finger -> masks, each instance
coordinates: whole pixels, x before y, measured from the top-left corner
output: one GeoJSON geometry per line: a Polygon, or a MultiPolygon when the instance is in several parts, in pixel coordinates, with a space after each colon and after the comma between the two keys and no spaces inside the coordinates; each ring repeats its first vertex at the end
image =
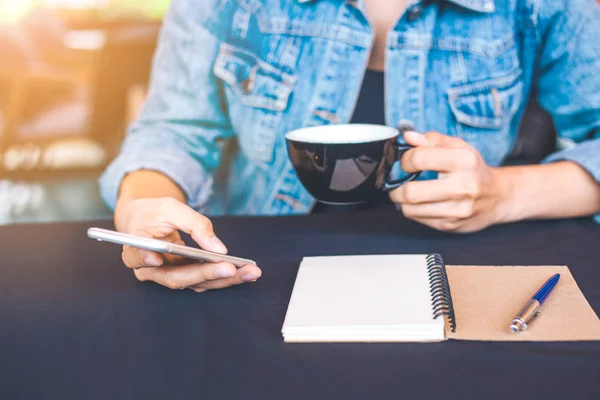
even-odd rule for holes
{"type": "Polygon", "coordinates": [[[158,267],[164,264],[164,259],[162,254],[148,250],[140,249],[134,247],[128,246],[123,246],[122,256],[122,260],[127,267],[133,269],[154,267],[158,267]]]}
{"type": "MultiPolygon", "coordinates": [[[[135,269],[139,268],[156,267],[162,266],[164,264],[168,264],[180,262],[182,258],[169,254],[165,254],[129,246],[123,246],[122,259],[125,265],[130,268],[135,269]]],[[[182,245],[185,243],[180,239],[179,234],[171,234],[160,240],[162,240],[182,245]]]]}
{"type": "Polygon", "coordinates": [[[439,231],[454,232],[459,232],[463,229],[463,225],[462,221],[456,220],[452,220],[444,218],[410,218],[423,225],[428,226],[439,231]]]}
{"type": "Polygon", "coordinates": [[[425,136],[425,135],[415,131],[407,131],[403,133],[403,135],[404,141],[408,144],[414,146],[430,146],[425,136]]]}
{"type": "Polygon", "coordinates": [[[415,181],[409,182],[390,192],[389,196],[394,203],[409,204],[413,204],[428,203],[459,199],[462,196],[459,189],[461,186],[457,184],[456,180],[450,174],[448,179],[442,179],[422,181],[415,181]]]}
{"type": "Polygon", "coordinates": [[[407,151],[401,158],[401,167],[405,172],[410,173],[421,171],[435,171],[450,172],[461,169],[476,168],[478,161],[477,154],[466,148],[423,147],[417,147],[407,151]]]}
{"type": "Polygon", "coordinates": [[[429,146],[455,148],[467,147],[468,145],[465,141],[457,137],[442,134],[434,131],[431,131],[424,134],[425,139],[429,146]]]}
{"type": "Polygon", "coordinates": [[[136,277],[141,281],[152,281],[172,289],[184,289],[205,282],[219,279],[230,278],[236,275],[236,267],[229,263],[206,263],[204,264],[192,264],[177,266],[171,266],[156,268],[149,268],[139,269],[135,271],[136,277]]]}
{"type": "Polygon", "coordinates": [[[227,249],[220,239],[217,238],[214,232],[212,222],[207,218],[197,212],[187,205],[177,200],[168,198],[170,199],[164,199],[159,218],[166,224],[171,224],[183,231],[191,235],[194,240],[203,248],[207,250],[225,254],[227,249]]]}
{"type": "Polygon", "coordinates": [[[432,147],[441,147],[456,148],[469,146],[462,139],[455,137],[441,134],[437,132],[431,131],[424,134],[413,131],[406,131],[403,135],[405,142],[413,146],[432,147]]]}
{"type": "Polygon", "coordinates": [[[207,281],[189,288],[198,292],[203,292],[207,290],[220,289],[248,282],[253,282],[260,278],[262,274],[261,270],[256,265],[246,265],[238,270],[236,275],[230,278],[207,281]]]}
{"type": "Polygon", "coordinates": [[[440,202],[416,204],[401,204],[400,209],[405,216],[409,218],[439,218],[462,219],[466,219],[472,217],[475,213],[474,202],[467,200],[450,200],[440,202]]]}
{"type": "Polygon", "coordinates": [[[145,237],[158,239],[169,242],[173,243],[177,241],[181,241],[181,238],[178,231],[174,231],[166,235],[158,234],[151,232],[149,232],[144,230],[141,230],[134,232],[135,235],[145,237]]]}

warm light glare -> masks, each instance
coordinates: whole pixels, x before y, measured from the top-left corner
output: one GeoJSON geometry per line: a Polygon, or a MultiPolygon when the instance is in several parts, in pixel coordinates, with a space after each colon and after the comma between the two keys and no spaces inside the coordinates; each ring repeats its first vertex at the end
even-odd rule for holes
{"type": "Polygon", "coordinates": [[[90,9],[103,10],[108,12],[121,10],[123,12],[131,11],[140,13],[152,18],[159,18],[163,16],[167,9],[171,0],[0,0],[0,24],[15,23],[19,22],[26,14],[36,7],[42,7],[52,9],[65,9],[77,10],[90,9]]]}
{"type": "Polygon", "coordinates": [[[43,0],[45,6],[49,8],[59,8],[76,9],[95,8],[99,8],[107,6],[111,2],[108,0],[43,0]]]}
{"type": "Polygon", "coordinates": [[[33,5],[33,0],[0,0],[0,23],[14,23],[20,20],[30,9],[33,5]]]}

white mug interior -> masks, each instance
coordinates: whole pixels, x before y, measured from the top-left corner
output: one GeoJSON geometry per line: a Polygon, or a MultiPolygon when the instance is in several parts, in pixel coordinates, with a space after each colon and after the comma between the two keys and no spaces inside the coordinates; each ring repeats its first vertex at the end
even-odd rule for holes
{"type": "Polygon", "coordinates": [[[331,144],[364,143],[390,139],[398,135],[398,130],[394,128],[382,125],[366,124],[336,124],[332,125],[327,125],[301,128],[288,132],[285,137],[290,140],[298,142],[308,143],[331,144]]]}

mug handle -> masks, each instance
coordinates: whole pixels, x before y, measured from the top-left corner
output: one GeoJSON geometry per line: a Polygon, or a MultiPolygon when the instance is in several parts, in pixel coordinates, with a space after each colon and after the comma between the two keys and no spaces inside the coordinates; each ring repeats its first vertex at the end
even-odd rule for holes
{"type": "MultiPolygon", "coordinates": [[[[389,180],[389,171],[388,171],[383,187],[384,190],[387,191],[397,188],[403,184],[416,179],[420,176],[421,172],[422,171],[418,171],[407,176],[401,179],[389,180]]],[[[415,147],[407,144],[393,143],[393,146],[396,153],[395,158],[399,163],[403,155],[407,150],[414,148],[415,147]]]]}
{"type": "MultiPolygon", "coordinates": [[[[397,188],[403,184],[416,179],[420,176],[421,171],[412,174],[402,179],[393,180],[389,180],[389,175],[390,171],[389,170],[385,177],[385,181],[383,187],[383,191],[388,191],[397,188]]],[[[396,141],[392,144],[395,151],[395,157],[396,162],[400,162],[403,155],[406,151],[415,147],[407,144],[401,144],[396,141]]],[[[399,133],[398,138],[402,137],[404,133],[409,130],[414,130],[412,123],[404,122],[398,126],[399,133]]],[[[391,171],[391,165],[390,168],[391,171]]]]}

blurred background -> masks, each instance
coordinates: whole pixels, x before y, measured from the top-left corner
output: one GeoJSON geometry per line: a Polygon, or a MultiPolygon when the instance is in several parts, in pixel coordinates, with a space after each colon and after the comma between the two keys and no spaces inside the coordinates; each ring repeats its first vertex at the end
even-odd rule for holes
{"type": "Polygon", "coordinates": [[[162,18],[171,0],[0,0],[0,224],[110,218],[110,214],[99,198],[97,180],[106,165],[117,153],[127,126],[137,113],[144,99],[153,55],[162,18]]]}

